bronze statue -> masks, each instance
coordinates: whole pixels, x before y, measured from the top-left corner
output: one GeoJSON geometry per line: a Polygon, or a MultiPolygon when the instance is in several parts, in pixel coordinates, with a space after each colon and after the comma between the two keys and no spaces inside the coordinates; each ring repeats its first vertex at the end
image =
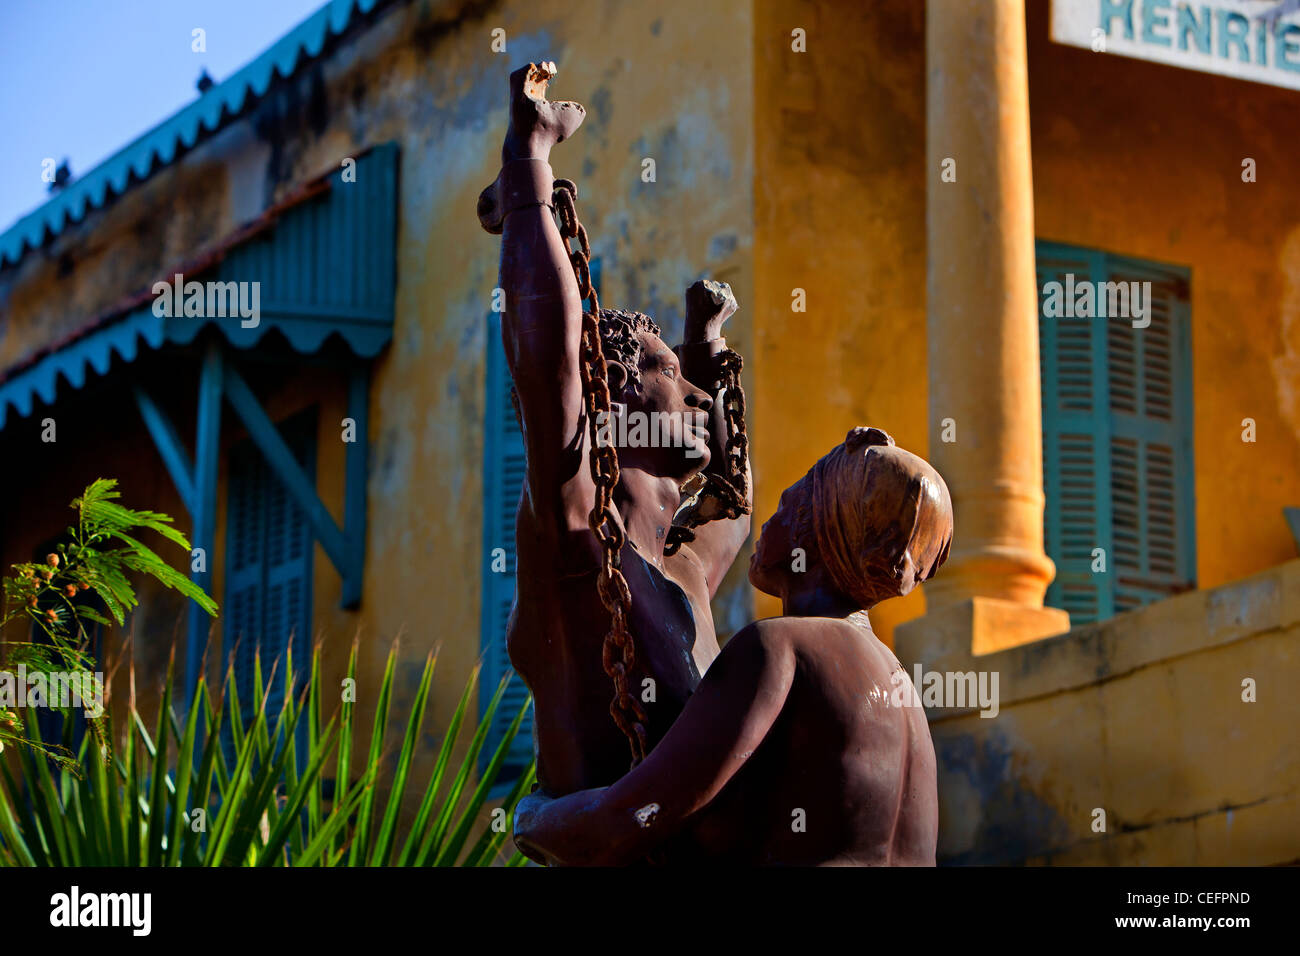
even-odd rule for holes
{"type": "Polygon", "coordinates": [[[525,798],[515,816],[515,843],[532,858],[555,865],[621,865],[664,851],[671,863],[774,865],[934,865],[937,839],[936,762],[926,717],[911,695],[897,692],[911,685],[898,660],[873,634],[865,611],[883,599],[908,593],[946,560],[952,533],[952,505],[943,479],[925,461],[899,448],[879,429],[858,428],[782,495],[777,512],[763,528],[749,571],[753,585],[782,599],[785,616],[752,623],[729,641],[666,736],[641,764],[611,786],[580,791],[555,800],[539,793],[525,798]]]}
{"type": "Polygon", "coordinates": [[[648,315],[600,308],[588,274],[589,241],[575,211],[576,185],[553,177],[549,151],[576,131],[585,114],[580,106],[545,99],[554,64],[531,64],[511,75],[511,111],[499,178],[479,197],[480,222],[502,238],[503,338],[526,444],[527,476],[517,515],[517,598],[507,631],[511,661],[534,693],[539,791],[525,800],[516,816],[516,843],[534,858],[557,864],[614,864],[641,861],[787,864],[933,864],[937,814],[933,746],[920,707],[895,707],[889,694],[908,676],[871,632],[866,609],[931,577],[948,554],[952,523],[948,491],[935,470],[877,429],[857,429],[785,494],[759,540],[749,573],[752,584],[783,599],[785,616],[746,626],[720,653],[708,603],[749,533],[749,480],[739,356],[727,348],[720,331],[737,306],[727,286],[701,281],[688,290],[684,344],[670,351],[648,315]],[[609,442],[609,424],[647,413],[672,419],[674,442],[609,442]]]}
{"type": "Polygon", "coordinates": [[[530,64],[512,74],[510,120],[498,179],[479,200],[483,228],[502,235],[500,283],[506,294],[501,332],[525,438],[527,471],[517,515],[517,600],[507,628],[510,659],[534,695],[538,781],[552,796],[612,783],[628,768],[629,741],[636,759],[662,739],[719,651],[709,603],[749,533],[748,476],[733,398],[719,402],[727,368],[739,369],[720,332],[737,305],[727,286],[698,282],[688,293],[684,344],[670,351],[649,316],[622,310],[599,310],[586,273],[586,238],[575,218],[572,183],[554,178],[549,164],[550,148],[572,135],[586,114],[578,104],[546,101],[545,92],[555,66],[530,64]],[[675,443],[615,448],[598,441],[599,415],[664,415],[675,424],[675,443]],[[568,239],[579,238],[582,247],[571,259],[568,239]],[[593,310],[584,315],[582,298],[591,298],[593,310]]]}

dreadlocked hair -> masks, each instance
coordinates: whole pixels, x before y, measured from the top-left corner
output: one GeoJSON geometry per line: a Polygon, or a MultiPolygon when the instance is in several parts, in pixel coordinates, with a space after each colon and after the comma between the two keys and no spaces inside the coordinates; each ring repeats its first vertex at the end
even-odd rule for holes
{"type": "Polygon", "coordinates": [[[599,328],[602,350],[607,360],[618,361],[628,370],[628,384],[635,390],[641,387],[640,365],[642,349],[638,334],[648,332],[656,336],[662,335],[659,327],[647,314],[621,309],[600,309],[599,328]]]}

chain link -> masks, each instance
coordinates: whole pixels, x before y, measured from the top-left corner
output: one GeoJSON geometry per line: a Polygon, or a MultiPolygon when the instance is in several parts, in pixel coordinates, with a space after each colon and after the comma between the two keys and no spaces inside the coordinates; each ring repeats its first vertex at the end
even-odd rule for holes
{"type": "Polygon", "coordinates": [[[647,716],[639,700],[629,690],[629,678],[636,665],[635,642],[628,628],[632,596],[620,568],[621,550],[626,539],[615,510],[613,492],[619,480],[619,465],[615,445],[597,441],[597,422],[608,421],[612,412],[606,365],[599,330],[600,305],[590,277],[590,246],[586,230],[578,219],[576,208],[577,188],[572,180],[558,179],[554,182],[553,204],[558,216],[560,233],[575,274],[581,298],[590,302],[582,317],[580,370],[590,441],[589,467],[595,488],[594,502],[587,521],[601,548],[601,565],[597,582],[598,595],[611,616],[611,625],[602,644],[602,667],[614,684],[614,696],[609,707],[612,719],[629,741],[633,768],[645,758],[647,738],[647,716]],[[572,239],[578,240],[578,249],[571,248],[572,239]]]}
{"type": "Polygon", "coordinates": [[[728,435],[724,450],[726,480],[736,494],[727,506],[727,518],[734,519],[752,511],[747,470],[749,444],[745,425],[746,397],[739,378],[744,363],[739,353],[728,348],[720,353],[720,383],[724,391],[723,408],[728,430],[728,435]]]}
{"type": "MultiPolygon", "coordinates": [[[[613,493],[621,475],[615,445],[597,441],[597,422],[610,420],[612,404],[599,327],[600,304],[591,282],[589,237],[576,211],[577,187],[573,180],[555,179],[552,199],[562,239],[576,278],[580,297],[591,304],[582,315],[580,371],[590,440],[589,466],[596,492],[587,522],[601,549],[601,565],[597,582],[598,595],[611,616],[611,626],[602,643],[602,667],[615,686],[609,713],[630,744],[633,768],[646,757],[646,712],[627,683],[636,663],[635,643],[629,628],[631,594],[620,568],[621,551],[626,539],[615,510],[613,493]]],[[[746,397],[739,378],[744,363],[737,352],[727,349],[719,354],[719,386],[723,391],[723,408],[728,434],[724,449],[724,475],[711,474],[711,491],[722,500],[723,510],[716,517],[738,518],[751,512],[747,467],[749,446],[745,423],[746,397]]],[[[693,537],[688,530],[674,528],[681,533],[668,554],[674,553],[683,541],[693,537]]]]}

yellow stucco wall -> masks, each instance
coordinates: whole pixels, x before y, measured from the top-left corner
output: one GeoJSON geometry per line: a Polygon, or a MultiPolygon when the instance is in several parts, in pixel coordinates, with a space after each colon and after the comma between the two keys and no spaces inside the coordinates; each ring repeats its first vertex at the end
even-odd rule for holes
{"type": "Polygon", "coordinates": [[[1190,268],[1198,585],[1210,588],[1296,556],[1296,545],[1282,516],[1282,507],[1300,504],[1300,200],[1293,181],[1300,93],[1116,56],[1105,56],[1049,43],[1046,2],[1030,2],[1028,22],[1036,229],[1037,236],[1190,268]],[[1244,158],[1257,161],[1257,182],[1242,182],[1244,158]],[[1258,441],[1242,442],[1242,420],[1256,421],[1258,441]]]}
{"type": "MultiPolygon", "coordinates": [[[[429,743],[437,741],[479,656],[484,392],[487,316],[497,275],[499,240],[480,231],[475,211],[478,194],[496,175],[505,127],[509,71],[531,59],[553,59],[561,68],[551,96],[578,99],[589,109],[584,129],[552,156],[556,173],[579,181],[581,214],[602,264],[602,303],[649,311],[675,342],[680,338],[686,286],[704,274],[732,283],[743,309],[728,325],[728,338],[745,354],[751,349],[753,197],[751,21],[747,2],[620,4],[579,11],[559,0],[524,5],[462,2],[418,3],[397,10],[296,80],[298,97],[273,95],[261,114],[283,141],[275,153],[241,120],[59,239],[52,256],[30,255],[10,287],[0,363],[20,360],[153,279],[273,202],[366,146],[395,140],[400,148],[396,316],[392,346],[375,363],[372,384],[367,564],[361,608],[354,612],[339,609],[340,578],[319,545],[315,552],[314,629],[324,642],[327,680],[341,678],[353,636],[360,636],[358,709],[366,714],[394,637],[402,639],[394,701],[404,711],[430,648],[442,647],[427,724],[429,743]],[[313,129],[304,102],[323,95],[324,128],[313,129]],[[495,28],[506,30],[506,53],[491,49],[495,28]],[[655,159],[655,182],[642,182],[644,158],[655,159]],[[67,248],[71,264],[60,270],[57,251],[67,248]]],[[[320,370],[299,370],[268,390],[265,404],[274,419],[318,405],[318,489],[327,507],[341,519],[343,462],[341,382],[320,370]]],[[[162,507],[189,524],[128,399],[118,410],[130,423],[120,438],[67,454],[82,466],[120,475],[132,503],[162,507]]],[[[46,490],[37,477],[17,481],[33,516],[63,522],[56,510],[76,492],[78,477],[46,490]]],[[[741,567],[717,604],[720,630],[739,627],[753,616],[741,567]]],[[[32,528],[6,533],[6,560],[26,559],[32,528]]],[[[218,516],[215,593],[223,595],[224,502],[218,516]]],[[[173,409],[183,435],[193,428],[193,404],[173,409]]],[[[228,408],[225,447],[242,435],[228,408]]]]}
{"type": "MultiPolygon", "coordinates": [[[[751,366],[756,515],[761,521],[772,515],[781,492],[860,423],[885,428],[902,446],[923,456],[927,453],[925,294],[924,10],[921,4],[890,2],[863,4],[761,0],[755,4],[755,163],[760,189],[755,190],[755,350],[751,366]],[[806,31],[807,53],[792,51],[794,29],[806,31]],[[794,289],[806,291],[807,312],[792,312],[794,289]]],[[[923,612],[920,594],[883,604],[871,614],[877,632],[888,642],[894,624],[923,612]]],[[[761,617],[780,613],[779,601],[761,595],[757,605],[761,617]]]]}
{"type": "Polygon", "coordinates": [[[951,706],[929,710],[937,758],[940,798],[939,860],[954,863],[1004,863],[1198,865],[1257,865],[1296,862],[1300,855],[1300,744],[1292,730],[1300,719],[1300,700],[1290,691],[1300,676],[1300,559],[1229,584],[1181,595],[1058,637],[988,655],[972,656],[935,631],[909,632],[897,651],[912,677],[919,662],[924,672],[998,674],[999,708],[994,717],[951,706]],[[1104,811],[1104,830],[1094,830],[1098,810],[1104,811]]]}
{"type": "MultiPolygon", "coordinates": [[[[1300,503],[1300,203],[1288,173],[1295,148],[1295,92],[1060,46],[1047,41],[1047,0],[1029,0],[1027,14],[1035,227],[1037,237],[1182,265],[1191,269],[1197,568],[1199,586],[1210,587],[1270,567],[1297,554],[1281,508],[1300,503]],[[1259,182],[1241,182],[1244,157],[1258,162],[1259,182]],[[1255,419],[1257,443],[1241,442],[1243,418],[1255,419]]],[[[893,0],[861,5],[812,0],[792,4],[760,1],[755,6],[755,157],[760,190],[755,191],[756,353],[752,365],[757,513],[766,519],[782,491],[856,424],[877,424],[918,455],[927,453],[924,4],[893,0]],[[795,287],[807,291],[808,313],[790,311],[795,287]],[[791,51],[791,30],[807,32],[807,53],[791,51]]],[[[871,614],[879,636],[889,644],[895,626],[924,612],[922,594],[883,604],[871,614]]],[[[760,596],[760,614],[778,614],[777,601],[760,596]]]]}

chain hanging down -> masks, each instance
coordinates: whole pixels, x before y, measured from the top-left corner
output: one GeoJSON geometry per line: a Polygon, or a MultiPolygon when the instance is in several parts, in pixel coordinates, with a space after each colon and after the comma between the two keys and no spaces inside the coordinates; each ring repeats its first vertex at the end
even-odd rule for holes
{"type": "Polygon", "coordinates": [[[597,422],[609,420],[612,411],[606,365],[599,330],[600,304],[590,277],[590,246],[585,227],[579,222],[576,210],[577,186],[572,180],[555,179],[552,203],[558,215],[560,235],[574,270],[581,298],[591,303],[582,315],[580,370],[590,443],[589,464],[596,496],[587,521],[601,548],[601,564],[597,584],[600,599],[611,615],[611,625],[602,644],[602,667],[614,683],[615,693],[609,709],[614,721],[629,741],[633,768],[646,756],[647,716],[638,699],[629,691],[628,680],[636,661],[635,643],[628,627],[632,595],[620,568],[621,551],[626,538],[614,508],[613,493],[619,479],[619,464],[615,446],[597,440],[597,422]],[[571,248],[571,239],[578,241],[578,249],[571,248]]]}
{"type": "Polygon", "coordinates": [[[714,520],[736,519],[751,512],[748,472],[748,439],[745,424],[746,400],[740,378],[743,362],[740,355],[732,349],[725,349],[718,354],[718,379],[710,384],[710,391],[723,390],[723,408],[728,434],[724,449],[723,475],[713,472],[696,475],[682,488],[686,496],[677,510],[666,540],[664,551],[667,556],[675,554],[683,544],[695,539],[694,528],[714,520]]]}

